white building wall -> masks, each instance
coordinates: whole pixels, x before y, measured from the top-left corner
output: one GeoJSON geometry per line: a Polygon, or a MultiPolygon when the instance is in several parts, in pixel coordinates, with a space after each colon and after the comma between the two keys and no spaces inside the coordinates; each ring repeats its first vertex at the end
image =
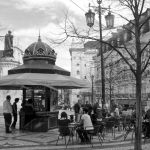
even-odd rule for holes
{"type": "MultiPolygon", "coordinates": [[[[0,58],[0,78],[2,78],[4,76],[8,75],[8,70],[9,70],[18,66],[19,65],[21,65],[23,61],[22,59],[23,55],[23,53],[19,48],[15,47],[14,46],[13,52],[14,52],[13,54],[14,58],[6,57],[4,57],[0,58]]],[[[16,97],[20,98],[20,100],[18,106],[21,104],[22,95],[22,91],[16,90],[0,90],[0,105],[2,105],[3,101],[4,101],[7,95],[11,95],[12,100],[11,101],[12,104],[13,102],[16,97]]]]}
{"type": "MultiPolygon", "coordinates": [[[[75,44],[72,45],[75,47],[70,48],[71,58],[71,76],[76,77],[74,78],[85,79],[91,83],[91,75],[95,74],[94,73],[94,69],[91,68],[94,68],[93,57],[94,56],[96,55],[96,50],[85,49],[81,46],[79,49],[78,44],[76,49],[75,44]]],[[[87,89],[78,89],[72,90],[71,98],[71,102],[70,103],[72,107],[81,97],[80,91],[81,92],[91,92],[91,88],[87,89]]]]}

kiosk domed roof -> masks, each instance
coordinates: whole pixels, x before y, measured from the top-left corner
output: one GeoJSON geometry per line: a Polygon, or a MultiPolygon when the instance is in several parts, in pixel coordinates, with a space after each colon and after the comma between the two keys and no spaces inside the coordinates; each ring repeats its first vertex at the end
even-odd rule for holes
{"type": "Polygon", "coordinates": [[[40,61],[42,60],[47,63],[55,64],[56,59],[56,55],[57,55],[54,50],[55,49],[53,49],[47,44],[43,42],[42,41],[40,37],[40,34],[38,40],[38,41],[33,43],[30,45],[25,49],[24,58],[23,57],[24,61],[25,64],[30,61],[30,63],[32,59],[33,60],[37,62],[37,60],[41,60],[40,61]]]}
{"type": "Polygon", "coordinates": [[[27,56],[34,56],[32,55],[37,56],[44,56],[53,55],[51,54],[56,55],[55,51],[53,50],[55,49],[53,49],[47,44],[43,42],[42,41],[39,35],[38,41],[33,43],[26,48],[24,56],[26,57],[27,56]]]}

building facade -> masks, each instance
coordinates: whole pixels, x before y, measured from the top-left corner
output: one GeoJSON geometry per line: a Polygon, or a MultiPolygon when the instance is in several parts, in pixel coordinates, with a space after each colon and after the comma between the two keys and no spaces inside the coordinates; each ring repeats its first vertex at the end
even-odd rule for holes
{"type": "Polygon", "coordinates": [[[94,96],[94,87],[94,85],[92,90],[92,84],[93,84],[95,79],[94,76],[94,59],[93,59],[97,54],[97,49],[90,49],[87,45],[82,43],[79,41],[72,41],[72,44],[70,49],[69,49],[71,57],[71,76],[81,79],[86,80],[91,84],[91,88],[85,89],[76,89],[71,91],[70,96],[71,102],[71,106],[73,106],[79,99],[83,105],[86,101],[89,101],[91,104],[93,100],[92,100],[92,95],[94,96]]]}
{"type": "MultiPolygon", "coordinates": [[[[104,57],[105,82],[105,90],[106,104],[110,107],[112,100],[119,104],[129,107],[134,105],[136,102],[136,86],[135,77],[129,67],[126,63],[120,56],[109,44],[121,51],[124,56],[129,60],[135,70],[136,64],[132,59],[126,49],[129,49],[134,56],[135,45],[134,40],[135,42],[135,35],[132,33],[135,29],[131,22],[127,24],[122,27],[124,28],[117,29],[117,32],[111,34],[113,35],[106,40],[105,41],[106,44],[103,43],[104,57]]],[[[94,87],[94,91],[91,90],[93,84],[91,84],[91,88],[86,91],[76,90],[76,94],[72,92],[72,99],[76,101],[82,94],[82,100],[85,95],[89,95],[88,96],[90,103],[93,92],[94,94],[94,100],[98,99],[100,101],[102,96],[101,91],[101,57],[97,56],[99,47],[99,41],[89,41],[85,44],[80,44],[80,48],[78,43],[76,41],[70,49],[71,59],[71,75],[78,78],[83,79],[87,79],[91,82],[91,76],[94,75],[94,81],[93,79],[94,87]]],[[[142,76],[142,106],[150,106],[150,65],[148,64],[147,68],[142,76]]],[[[146,43],[150,41],[150,19],[146,20],[150,15],[150,9],[148,9],[142,14],[140,22],[145,22],[141,29],[141,46],[144,47],[146,43]]],[[[142,55],[142,62],[150,57],[150,46],[148,45],[142,55]]]]}
{"type": "MultiPolygon", "coordinates": [[[[113,48],[107,44],[103,44],[104,53],[105,75],[105,80],[106,91],[105,89],[106,97],[106,102],[110,104],[112,100],[115,100],[117,104],[128,105],[134,105],[136,101],[135,92],[136,94],[136,86],[135,77],[133,73],[131,72],[130,68],[117,52],[113,50],[113,48]]],[[[113,33],[111,38],[105,41],[110,44],[114,47],[118,49],[123,55],[131,63],[134,69],[136,69],[136,66],[135,61],[131,60],[133,59],[130,54],[134,56],[136,53],[134,54],[135,50],[135,42],[134,44],[135,39],[135,35],[133,34],[135,29],[132,23],[127,23],[122,29],[118,29],[116,33],[113,33]]],[[[144,106],[149,105],[150,87],[150,68],[149,63],[147,67],[147,68],[143,74],[142,79],[142,105],[144,106]]],[[[148,10],[146,12],[142,14],[140,22],[141,21],[142,22],[146,21],[146,23],[142,26],[141,31],[141,43],[142,49],[150,39],[150,20],[145,21],[150,15],[150,9],[146,9],[148,10]]],[[[97,80],[96,78],[97,95],[101,95],[101,73],[100,75],[101,70],[100,67],[97,67],[95,74],[96,74],[97,80]]],[[[142,62],[143,64],[145,60],[149,58],[150,54],[150,46],[148,45],[142,55],[142,62]]],[[[100,57],[96,57],[95,62],[95,66],[98,66],[99,63],[100,65],[100,57]]]]}

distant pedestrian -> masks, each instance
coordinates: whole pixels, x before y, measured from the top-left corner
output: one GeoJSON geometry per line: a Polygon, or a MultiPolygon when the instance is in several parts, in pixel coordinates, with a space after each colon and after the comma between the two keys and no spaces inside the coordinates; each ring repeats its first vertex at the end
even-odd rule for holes
{"type": "Polygon", "coordinates": [[[86,103],[84,107],[84,108],[88,109],[88,113],[91,117],[92,108],[93,109],[91,104],[87,101],[86,102],[86,103]]]}
{"type": "Polygon", "coordinates": [[[74,105],[73,109],[74,107],[75,117],[75,121],[78,122],[78,118],[80,110],[80,106],[79,101],[74,105]]]}
{"type": "Polygon", "coordinates": [[[8,95],[7,94],[6,99],[3,103],[3,112],[5,123],[5,129],[6,133],[11,133],[10,128],[10,127],[12,120],[12,107],[10,102],[11,98],[11,97],[12,96],[8,95]]]}
{"type": "Polygon", "coordinates": [[[116,106],[116,107],[114,111],[114,115],[115,117],[119,117],[120,116],[119,111],[119,109],[117,105],[116,106]]]}
{"type": "Polygon", "coordinates": [[[15,129],[16,128],[17,116],[17,103],[19,102],[19,98],[15,98],[15,100],[12,106],[13,112],[13,122],[11,126],[12,129],[15,129]]]}

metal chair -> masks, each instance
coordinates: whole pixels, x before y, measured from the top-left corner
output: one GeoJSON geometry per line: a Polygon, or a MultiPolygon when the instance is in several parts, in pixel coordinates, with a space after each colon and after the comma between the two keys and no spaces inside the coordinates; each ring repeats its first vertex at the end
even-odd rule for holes
{"type": "MultiPolygon", "coordinates": [[[[87,133],[88,137],[89,135],[90,143],[92,146],[93,148],[93,142],[91,141],[95,138],[93,137],[97,137],[101,146],[102,146],[103,139],[102,134],[101,125],[97,125],[93,126],[95,128],[92,130],[87,130],[85,129],[87,133]]],[[[87,128],[89,128],[88,126],[87,128]]]]}
{"type": "Polygon", "coordinates": [[[113,121],[108,121],[110,120],[106,121],[105,122],[105,127],[104,125],[105,131],[106,132],[108,133],[110,130],[112,133],[112,137],[113,135],[115,139],[115,122],[113,121]]]}
{"type": "Polygon", "coordinates": [[[68,126],[59,126],[59,131],[58,129],[59,133],[58,137],[56,143],[57,146],[59,139],[60,141],[60,136],[63,141],[64,138],[66,147],[66,149],[68,145],[71,139],[72,139],[72,143],[73,141],[73,133],[71,132],[70,131],[68,126]],[[68,136],[68,140],[67,142],[67,138],[68,136]]]}
{"type": "Polygon", "coordinates": [[[133,141],[133,136],[135,132],[135,125],[130,119],[130,121],[126,123],[126,125],[124,129],[125,129],[124,140],[125,141],[129,133],[132,133],[132,139],[133,141]]]}

